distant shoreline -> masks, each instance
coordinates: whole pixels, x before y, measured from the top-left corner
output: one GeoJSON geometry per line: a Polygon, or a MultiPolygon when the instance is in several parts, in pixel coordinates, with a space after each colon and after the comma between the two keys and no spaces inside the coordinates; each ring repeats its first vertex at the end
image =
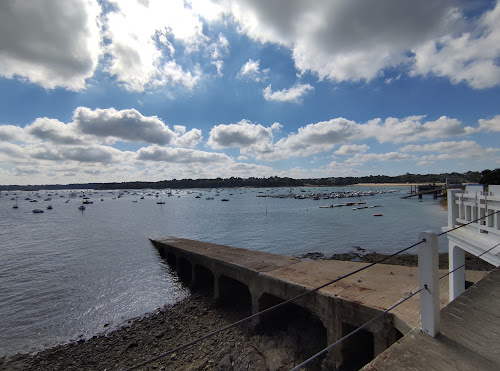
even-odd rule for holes
{"type": "MultiPolygon", "coordinates": [[[[352,186],[373,187],[382,186],[386,187],[389,186],[416,186],[427,185],[430,183],[428,182],[423,182],[421,183],[360,183],[350,185],[352,186]]],[[[439,186],[445,185],[445,183],[440,183],[436,182],[431,184],[439,186]]]]}

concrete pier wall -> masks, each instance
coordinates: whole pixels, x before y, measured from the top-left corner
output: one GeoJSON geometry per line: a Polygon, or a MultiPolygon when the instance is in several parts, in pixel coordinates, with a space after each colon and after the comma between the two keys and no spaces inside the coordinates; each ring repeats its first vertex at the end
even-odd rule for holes
{"type": "MultiPolygon", "coordinates": [[[[288,274],[296,277],[295,270],[308,279],[308,275],[314,276],[314,270],[300,270],[301,259],[296,258],[183,239],[167,238],[159,240],[150,240],[161,255],[186,283],[193,287],[211,290],[215,299],[228,301],[247,302],[253,315],[274,305],[293,298],[318,286],[313,280],[310,285],[286,278],[288,274]]],[[[287,306],[299,306],[318,319],[326,332],[326,337],[324,347],[336,341],[379,314],[385,308],[378,306],[373,306],[362,300],[350,300],[323,290],[311,293],[296,300],[287,306]]],[[[387,314],[367,327],[366,331],[362,331],[352,339],[331,350],[328,354],[328,362],[336,366],[350,362],[361,362],[365,364],[389,347],[411,328],[403,321],[398,322],[392,314],[387,314]],[[359,359],[361,353],[366,360],[359,359]]],[[[254,319],[252,325],[256,326],[267,318],[263,315],[254,319]]],[[[338,289],[344,289],[344,284],[339,284],[338,289]]],[[[359,291],[370,290],[359,286],[359,291]]],[[[339,272],[331,271],[332,276],[339,272]]]]}

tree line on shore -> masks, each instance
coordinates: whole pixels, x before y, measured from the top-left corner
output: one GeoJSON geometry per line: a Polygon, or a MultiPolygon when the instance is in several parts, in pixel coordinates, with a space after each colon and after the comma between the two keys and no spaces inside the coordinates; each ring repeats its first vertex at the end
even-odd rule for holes
{"type": "Polygon", "coordinates": [[[493,170],[485,170],[481,172],[471,171],[463,173],[423,174],[412,174],[408,173],[396,176],[376,175],[357,177],[336,177],[301,179],[274,176],[266,178],[251,177],[247,178],[233,177],[228,178],[167,180],[151,182],[145,181],[101,183],[91,183],[40,185],[0,185],[0,190],[4,191],[19,190],[37,191],[42,190],[77,189],[111,190],[118,189],[167,189],[216,188],[251,187],[259,188],[286,187],[327,186],[347,186],[362,183],[406,183],[410,184],[419,183],[443,183],[447,182],[456,183],[500,184],[500,168],[493,170]]]}

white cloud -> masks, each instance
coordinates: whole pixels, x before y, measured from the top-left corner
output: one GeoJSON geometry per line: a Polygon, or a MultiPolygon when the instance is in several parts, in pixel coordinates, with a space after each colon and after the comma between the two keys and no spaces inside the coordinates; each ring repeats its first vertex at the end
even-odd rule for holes
{"type": "Polygon", "coordinates": [[[467,134],[466,130],[462,127],[460,120],[450,118],[443,116],[434,121],[422,121],[426,116],[411,116],[401,119],[389,117],[384,122],[379,118],[371,120],[367,123],[362,125],[361,129],[365,138],[375,137],[380,143],[389,142],[397,143],[415,141],[423,139],[431,139],[463,135],[467,134]]]}
{"type": "Polygon", "coordinates": [[[353,121],[341,118],[331,120],[308,125],[304,127],[299,128],[297,133],[291,133],[285,138],[280,139],[274,146],[273,150],[267,153],[262,153],[256,158],[262,160],[277,160],[287,158],[294,156],[308,156],[317,153],[331,150],[335,144],[350,141],[352,137],[359,133],[359,126],[353,121]]]}
{"type": "Polygon", "coordinates": [[[140,2],[129,0],[115,1],[115,6],[120,10],[107,14],[106,36],[110,41],[107,50],[111,57],[108,70],[121,83],[129,90],[141,92],[151,86],[155,87],[164,85],[170,82],[183,84],[190,89],[199,81],[200,71],[187,71],[174,60],[166,60],[167,54],[172,56],[175,52],[171,39],[182,42],[186,54],[197,51],[208,43],[209,39],[203,32],[203,24],[199,18],[191,9],[187,8],[182,0],[172,0],[167,2],[159,0],[150,0],[146,2],[140,2]]]}
{"type": "Polygon", "coordinates": [[[256,82],[259,82],[267,79],[267,75],[270,69],[260,70],[260,60],[254,61],[250,58],[241,68],[237,76],[239,78],[248,78],[256,82]]]}
{"type": "Polygon", "coordinates": [[[219,33],[217,41],[212,43],[208,48],[211,54],[211,58],[215,60],[221,59],[229,54],[229,42],[227,38],[221,33],[219,33]]]}
{"type": "Polygon", "coordinates": [[[265,127],[260,124],[254,124],[247,120],[242,120],[235,124],[231,124],[227,125],[223,124],[214,126],[211,131],[207,144],[213,148],[218,149],[234,147],[239,147],[249,151],[264,150],[272,145],[273,130],[278,130],[281,126],[280,124],[276,123],[269,127],[265,127]]]}
{"type": "Polygon", "coordinates": [[[233,162],[226,154],[215,153],[183,148],[178,148],[162,147],[154,145],[149,147],[141,148],[137,153],[137,159],[144,161],[158,161],[172,163],[179,163],[183,164],[190,163],[218,163],[233,162]]]}
{"type": "Polygon", "coordinates": [[[198,129],[193,129],[187,132],[185,126],[174,126],[175,133],[177,137],[173,140],[172,145],[179,147],[186,147],[191,148],[197,146],[203,139],[202,135],[202,131],[198,129]]]}
{"type": "Polygon", "coordinates": [[[489,120],[483,119],[479,119],[479,130],[481,131],[496,132],[500,132],[500,115],[498,115],[493,118],[489,120]]]}
{"type": "Polygon", "coordinates": [[[455,152],[460,152],[481,151],[481,146],[477,143],[473,141],[462,141],[458,142],[454,141],[450,141],[448,142],[439,142],[430,144],[418,145],[408,145],[401,148],[400,149],[401,152],[448,152],[446,153],[455,152]]]}
{"type": "Polygon", "coordinates": [[[177,136],[174,132],[156,116],[145,117],[141,113],[134,109],[123,110],[119,111],[113,108],[92,110],[85,107],[78,107],[74,113],[73,120],[79,131],[86,134],[93,135],[100,138],[114,140],[122,140],[134,142],[144,142],[160,144],[168,144],[177,136]]]}
{"type": "Polygon", "coordinates": [[[51,119],[44,117],[46,118],[38,118],[31,124],[26,126],[25,129],[31,135],[42,140],[47,140],[57,144],[82,144],[84,139],[81,133],[76,130],[75,125],[67,125],[60,121],[55,119],[51,119]]]}
{"type": "Polygon", "coordinates": [[[85,81],[92,76],[96,68],[101,51],[101,41],[99,16],[101,11],[100,5],[96,1],[82,0],[69,0],[61,2],[56,2],[49,0],[39,0],[35,3],[28,1],[2,1],[0,5],[0,59],[0,75],[7,78],[20,77],[48,89],[62,87],[71,90],[82,90],[85,86],[85,81]]]}
{"type": "Polygon", "coordinates": [[[345,159],[345,163],[358,165],[358,166],[368,162],[397,161],[411,160],[415,160],[416,157],[408,154],[397,152],[390,152],[388,153],[381,153],[359,154],[361,153],[356,154],[352,157],[346,160],[345,159]]]}
{"type": "Polygon", "coordinates": [[[3,141],[15,142],[18,141],[25,141],[26,139],[26,134],[24,129],[14,125],[0,125],[0,142],[3,141]]]}
{"type": "Polygon", "coordinates": [[[334,152],[335,154],[344,155],[349,155],[359,153],[364,153],[370,148],[369,146],[365,144],[361,145],[357,145],[353,144],[355,145],[342,145],[338,150],[334,152]]]}
{"type": "Polygon", "coordinates": [[[307,94],[311,90],[315,89],[309,84],[296,84],[289,89],[280,90],[273,92],[270,84],[263,91],[264,98],[269,101],[288,102],[292,102],[297,103],[301,102],[302,97],[307,94]]]}
{"type": "Polygon", "coordinates": [[[405,152],[437,152],[440,154],[425,155],[420,157],[419,166],[430,164],[439,161],[458,159],[483,159],[488,162],[500,149],[498,148],[482,148],[482,146],[473,141],[462,141],[458,142],[454,141],[442,142],[420,145],[408,145],[400,148],[400,151],[405,152]]]}
{"type": "Polygon", "coordinates": [[[415,63],[412,70],[412,75],[426,75],[431,73],[435,75],[449,78],[455,84],[464,82],[476,89],[482,89],[500,85],[500,68],[498,61],[500,54],[500,2],[497,2],[493,9],[483,14],[475,24],[470,25],[465,32],[457,35],[447,34],[434,40],[430,40],[414,48],[415,58],[415,63]]]}
{"type": "Polygon", "coordinates": [[[220,77],[224,76],[223,75],[222,70],[223,66],[223,62],[222,60],[218,60],[216,61],[212,61],[211,64],[215,66],[217,70],[217,75],[220,77]]]}
{"type": "Polygon", "coordinates": [[[184,69],[174,61],[169,61],[162,66],[159,70],[160,74],[157,79],[151,82],[151,86],[157,87],[160,86],[164,86],[170,83],[176,84],[180,84],[191,90],[192,90],[199,81],[202,74],[199,65],[195,66],[193,72],[189,71],[184,71],[184,69]]]}
{"type": "Polygon", "coordinates": [[[25,158],[24,157],[24,152],[22,147],[18,145],[6,142],[1,142],[0,140],[0,162],[9,163],[15,162],[19,159],[25,158]]]}
{"type": "Polygon", "coordinates": [[[343,2],[326,0],[290,2],[286,0],[269,2],[245,0],[239,1],[219,1],[238,23],[241,31],[253,39],[265,43],[270,42],[291,48],[296,67],[302,73],[311,71],[320,77],[335,81],[372,79],[378,76],[384,68],[412,61],[406,54],[409,48],[443,35],[460,16],[453,11],[453,2],[383,0],[375,2],[369,2],[357,0],[343,2]]]}

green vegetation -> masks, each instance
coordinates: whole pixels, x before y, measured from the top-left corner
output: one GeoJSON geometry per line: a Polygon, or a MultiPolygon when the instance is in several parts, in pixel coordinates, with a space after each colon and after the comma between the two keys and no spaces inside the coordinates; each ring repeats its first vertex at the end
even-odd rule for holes
{"type": "Polygon", "coordinates": [[[25,190],[31,191],[46,190],[73,189],[93,189],[102,190],[125,189],[160,189],[221,188],[244,187],[258,187],[262,188],[283,187],[328,186],[346,186],[361,183],[443,183],[447,180],[452,183],[500,184],[500,169],[478,172],[431,174],[424,175],[407,173],[403,175],[396,176],[374,175],[359,177],[336,177],[309,179],[294,179],[286,177],[248,178],[233,177],[225,179],[220,178],[210,179],[198,179],[168,180],[152,182],[139,181],[135,182],[70,184],[64,185],[12,185],[0,186],[0,191],[25,190]]]}

